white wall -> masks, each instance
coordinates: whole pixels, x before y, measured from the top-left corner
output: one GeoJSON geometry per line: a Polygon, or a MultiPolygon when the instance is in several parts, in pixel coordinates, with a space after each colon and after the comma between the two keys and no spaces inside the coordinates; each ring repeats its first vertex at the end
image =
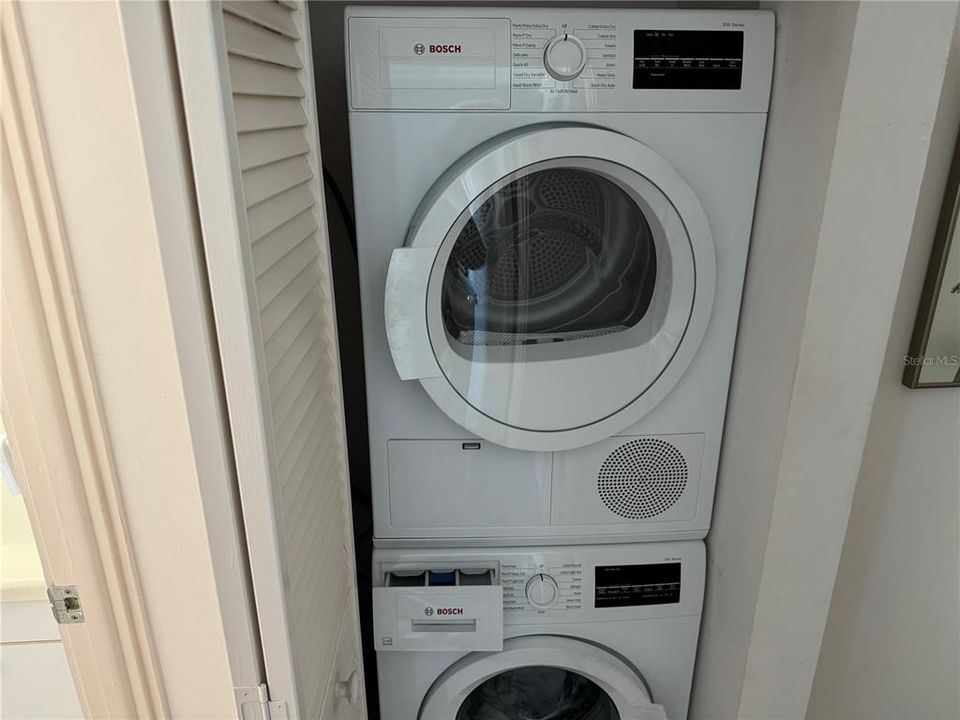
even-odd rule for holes
{"type": "Polygon", "coordinates": [[[710,561],[702,643],[694,692],[694,718],[793,718],[805,716],[864,450],[923,176],[957,10],[956,3],[863,3],[858,6],[776,4],[778,28],[777,66],[757,214],[713,528],[708,541],[710,561]]]}
{"type": "Polygon", "coordinates": [[[958,524],[960,477],[960,389],[909,390],[901,385],[902,359],[907,350],[960,121],[960,35],[955,33],[943,94],[933,135],[908,255],[889,340],[807,718],[924,719],[960,717],[960,576],[960,530],[958,524]]]}
{"type": "Polygon", "coordinates": [[[691,717],[712,720],[737,716],[779,466],[821,224],[858,4],[850,2],[788,2],[765,4],[777,13],[775,72],[755,220],[726,425],[712,530],[707,539],[708,565],[707,592],[691,712],[691,717]]]}
{"type": "Polygon", "coordinates": [[[777,485],[739,713],[743,718],[792,718],[805,716],[859,473],[916,210],[957,14],[956,2],[866,2],[858,10],[812,282],[777,485]]]}

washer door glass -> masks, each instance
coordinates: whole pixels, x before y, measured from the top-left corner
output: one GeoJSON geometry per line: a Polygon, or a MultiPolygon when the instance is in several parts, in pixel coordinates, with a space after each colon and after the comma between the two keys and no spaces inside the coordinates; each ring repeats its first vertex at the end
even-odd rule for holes
{"type": "Polygon", "coordinates": [[[500,188],[470,213],[453,246],[443,279],[442,310],[445,328],[462,353],[482,361],[489,356],[477,346],[518,346],[545,343],[567,343],[630,330],[648,313],[656,284],[657,255],[653,233],[642,210],[623,188],[609,178],[586,168],[559,167],[534,171],[521,176],[500,188]]]}
{"type": "Polygon", "coordinates": [[[620,715],[609,695],[591,680],[577,673],[563,668],[540,666],[533,666],[508,670],[488,679],[471,691],[457,712],[456,720],[620,720],[620,715]]]}
{"type": "Polygon", "coordinates": [[[654,717],[649,712],[660,707],[654,705],[642,676],[620,658],[601,647],[575,638],[549,635],[535,635],[506,639],[500,652],[474,652],[463,657],[446,670],[431,687],[424,700],[417,720],[636,720],[641,717],[654,717]]]}

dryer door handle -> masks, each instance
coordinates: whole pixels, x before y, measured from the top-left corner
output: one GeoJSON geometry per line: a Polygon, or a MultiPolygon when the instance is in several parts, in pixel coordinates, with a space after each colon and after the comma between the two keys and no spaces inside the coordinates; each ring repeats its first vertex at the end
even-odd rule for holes
{"type": "Polygon", "coordinates": [[[438,247],[402,247],[393,251],[387,275],[384,304],[385,325],[390,349],[397,372],[403,381],[441,376],[441,371],[432,349],[427,324],[427,297],[430,276],[438,247]]]}

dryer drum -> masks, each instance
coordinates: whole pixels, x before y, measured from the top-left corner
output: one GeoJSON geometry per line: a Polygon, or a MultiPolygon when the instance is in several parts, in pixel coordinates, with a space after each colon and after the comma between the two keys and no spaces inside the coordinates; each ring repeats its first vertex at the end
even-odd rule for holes
{"type": "Polygon", "coordinates": [[[657,262],[653,233],[639,205],[617,184],[599,173],[577,168],[555,168],[531,172],[508,183],[472,212],[454,244],[444,275],[442,311],[446,328],[452,337],[465,345],[514,345],[571,340],[620,332],[637,324],[646,313],[655,289],[657,262]]]}

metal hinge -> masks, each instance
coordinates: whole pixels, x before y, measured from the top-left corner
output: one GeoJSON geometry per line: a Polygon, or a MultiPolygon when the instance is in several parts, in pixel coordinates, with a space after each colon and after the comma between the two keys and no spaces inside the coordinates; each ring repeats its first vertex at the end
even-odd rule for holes
{"type": "Polygon", "coordinates": [[[58,624],[76,624],[85,622],[84,612],[80,600],[79,591],[77,585],[66,585],[64,586],[51,586],[47,588],[47,592],[52,612],[58,624]]]}
{"type": "Polygon", "coordinates": [[[288,720],[286,703],[282,701],[270,701],[268,689],[265,683],[257,686],[234,687],[238,713],[240,720],[288,720]]]}

